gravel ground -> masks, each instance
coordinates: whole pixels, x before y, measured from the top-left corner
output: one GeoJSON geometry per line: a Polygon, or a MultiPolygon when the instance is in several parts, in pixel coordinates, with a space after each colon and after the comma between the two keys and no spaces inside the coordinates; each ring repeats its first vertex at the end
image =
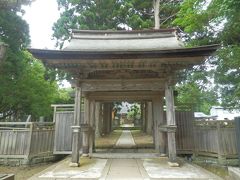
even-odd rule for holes
{"type": "Polygon", "coordinates": [[[46,164],[38,164],[33,166],[21,167],[14,167],[4,166],[0,166],[0,173],[3,174],[15,174],[15,180],[25,180],[38,173],[42,171],[52,165],[54,163],[50,163],[46,164]]]}

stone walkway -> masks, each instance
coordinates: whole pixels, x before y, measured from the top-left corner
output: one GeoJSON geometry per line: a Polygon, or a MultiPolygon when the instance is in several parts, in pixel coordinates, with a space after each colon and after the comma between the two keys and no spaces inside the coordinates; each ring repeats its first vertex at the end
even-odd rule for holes
{"type": "MultiPolygon", "coordinates": [[[[141,180],[172,179],[170,180],[176,179],[180,180],[189,179],[198,179],[205,180],[222,179],[215,175],[197,166],[180,160],[180,167],[169,167],[168,163],[168,159],[165,157],[158,157],[152,158],[142,157],[136,158],[132,157],[130,153],[123,153],[125,158],[116,159],[119,157],[114,157],[115,153],[110,153],[114,155],[111,159],[107,158],[103,159],[97,158],[81,158],[80,161],[81,167],[69,167],[69,165],[71,158],[69,157],[62,161],[57,163],[49,168],[40,173],[34,176],[29,180],[51,180],[60,179],[58,180],[73,179],[78,180],[85,179],[115,180],[141,180]]],[[[119,139],[116,144],[116,148],[130,148],[136,145],[132,136],[131,132],[126,130],[127,131],[123,131],[119,139]]]]}
{"type": "Polygon", "coordinates": [[[70,156],[64,160],[55,164],[38,174],[37,174],[28,180],[65,180],[70,179],[81,180],[85,179],[104,180],[156,180],[160,179],[165,180],[195,180],[193,179],[202,180],[220,180],[221,178],[195,165],[191,164],[181,161],[180,167],[169,167],[167,162],[167,158],[161,157],[162,158],[146,159],[95,159],[83,158],[79,161],[82,163],[80,167],[69,167],[70,159],[70,156]]]}
{"type": "Polygon", "coordinates": [[[109,161],[109,165],[107,173],[103,176],[102,177],[101,179],[108,180],[145,180],[149,179],[149,177],[146,173],[146,172],[143,168],[142,164],[138,162],[140,161],[139,160],[133,159],[112,159],[110,160],[109,161]]]}
{"type": "Polygon", "coordinates": [[[122,133],[115,146],[117,148],[131,148],[137,145],[135,143],[133,137],[130,130],[123,130],[122,133]]]}

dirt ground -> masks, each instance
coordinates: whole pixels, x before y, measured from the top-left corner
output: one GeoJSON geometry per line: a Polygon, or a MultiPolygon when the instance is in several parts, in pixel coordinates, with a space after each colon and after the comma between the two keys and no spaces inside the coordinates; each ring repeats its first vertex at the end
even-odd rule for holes
{"type": "Polygon", "coordinates": [[[103,135],[102,137],[96,138],[96,140],[95,144],[96,148],[104,149],[113,148],[120,136],[121,136],[122,130],[114,130],[114,131],[107,135],[103,135]]]}
{"type": "Polygon", "coordinates": [[[36,174],[42,171],[52,165],[54,163],[50,163],[46,164],[38,164],[33,166],[23,167],[14,167],[4,166],[0,166],[0,173],[3,174],[15,174],[15,180],[26,180],[36,174]]]}
{"type": "Polygon", "coordinates": [[[227,178],[229,174],[228,175],[228,171],[227,167],[222,166],[215,164],[207,163],[203,162],[193,161],[194,164],[196,164],[201,167],[217,175],[218,176],[223,177],[221,178],[227,179],[227,178]]]}
{"type": "Polygon", "coordinates": [[[140,130],[131,130],[132,135],[134,139],[135,143],[137,146],[137,148],[154,148],[153,139],[153,137],[152,136],[145,133],[140,130]]]}

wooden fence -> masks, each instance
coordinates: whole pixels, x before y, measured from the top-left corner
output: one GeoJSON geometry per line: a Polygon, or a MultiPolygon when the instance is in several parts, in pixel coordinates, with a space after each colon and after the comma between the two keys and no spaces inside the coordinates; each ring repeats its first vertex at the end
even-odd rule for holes
{"type": "MultiPolygon", "coordinates": [[[[55,131],[54,150],[54,154],[71,154],[72,152],[72,131],[71,126],[73,125],[74,115],[74,104],[59,104],[57,105],[52,105],[52,106],[54,109],[54,113],[55,131]]],[[[81,115],[82,121],[84,118],[84,113],[82,110],[81,115]]]]}
{"type": "Polygon", "coordinates": [[[177,127],[176,136],[176,146],[178,154],[187,154],[192,153],[194,146],[193,140],[194,142],[193,135],[193,118],[194,120],[193,112],[189,111],[188,112],[184,111],[182,112],[176,111],[175,114],[177,127]]]}
{"type": "MultiPolygon", "coordinates": [[[[42,156],[49,154],[60,154],[71,154],[72,132],[71,127],[73,120],[73,104],[65,107],[55,107],[54,120],[56,122],[50,123],[22,122],[4,122],[0,123],[0,158],[20,158],[29,159],[33,157],[42,156]]],[[[220,159],[229,158],[237,158],[238,153],[237,150],[235,123],[234,121],[210,121],[200,120],[194,121],[193,112],[176,112],[176,122],[177,124],[176,141],[177,150],[178,154],[192,154],[216,157],[220,159]]]]}
{"type": "Polygon", "coordinates": [[[53,154],[54,132],[54,123],[46,123],[26,122],[2,122],[0,125],[0,158],[20,158],[29,159],[36,156],[44,155],[49,154],[53,154]]]}
{"type": "Polygon", "coordinates": [[[176,112],[176,119],[177,127],[176,138],[176,142],[177,150],[178,154],[191,154],[207,156],[213,157],[217,157],[220,159],[226,159],[237,158],[238,154],[237,147],[236,133],[235,126],[235,122],[230,120],[226,121],[220,121],[194,120],[193,113],[187,112],[176,112]]]}
{"type": "Polygon", "coordinates": [[[222,158],[237,158],[238,153],[237,150],[235,123],[234,121],[228,121],[195,121],[194,128],[194,147],[195,154],[197,154],[211,156],[222,158]]]}

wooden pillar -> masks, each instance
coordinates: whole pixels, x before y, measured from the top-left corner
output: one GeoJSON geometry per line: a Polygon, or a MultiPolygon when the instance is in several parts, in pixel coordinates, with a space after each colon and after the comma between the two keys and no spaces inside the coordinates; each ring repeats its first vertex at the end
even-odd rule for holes
{"type": "Polygon", "coordinates": [[[161,97],[153,99],[152,104],[153,102],[153,110],[154,128],[154,137],[155,149],[163,155],[166,154],[166,142],[165,137],[163,132],[160,132],[160,126],[164,125],[163,113],[163,97],[159,96],[161,97]]]}
{"type": "Polygon", "coordinates": [[[104,134],[109,134],[111,131],[111,104],[109,103],[104,103],[103,114],[103,126],[104,134]]]}
{"type": "Polygon", "coordinates": [[[95,105],[95,137],[100,137],[100,133],[101,135],[100,130],[101,126],[100,128],[101,121],[100,123],[101,119],[100,121],[100,115],[101,111],[100,113],[101,109],[100,110],[101,107],[100,102],[96,102],[95,105]]]}
{"type": "Polygon", "coordinates": [[[100,107],[99,118],[99,130],[100,136],[102,136],[103,130],[103,103],[100,103],[100,107]]]}
{"type": "Polygon", "coordinates": [[[76,87],[75,92],[75,98],[74,115],[74,120],[72,128],[72,156],[70,166],[73,167],[78,167],[79,165],[79,161],[80,139],[80,131],[81,113],[81,93],[82,95],[81,89],[80,87],[76,87]]]}
{"type": "Polygon", "coordinates": [[[152,132],[153,124],[153,113],[152,106],[152,102],[147,102],[147,107],[146,105],[147,113],[147,117],[146,126],[146,130],[147,134],[152,134],[153,130],[152,132]]]}
{"type": "Polygon", "coordinates": [[[87,155],[89,152],[89,135],[88,130],[86,130],[89,126],[90,117],[89,116],[89,102],[88,97],[85,97],[84,102],[84,121],[83,123],[86,128],[85,131],[82,132],[82,151],[84,155],[87,155]]]}
{"type": "Polygon", "coordinates": [[[89,133],[89,152],[91,156],[92,153],[94,148],[95,134],[95,100],[91,100],[90,103],[90,111],[89,126],[90,124],[89,133]]]}
{"type": "Polygon", "coordinates": [[[167,124],[168,142],[168,150],[169,158],[170,162],[176,162],[176,146],[175,137],[176,125],[175,116],[174,101],[173,90],[172,86],[166,85],[165,91],[166,107],[166,112],[167,124]]]}
{"type": "Polygon", "coordinates": [[[146,132],[146,109],[145,105],[146,107],[145,102],[142,102],[141,105],[141,122],[142,128],[141,128],[143,132],[146,132]]]}

